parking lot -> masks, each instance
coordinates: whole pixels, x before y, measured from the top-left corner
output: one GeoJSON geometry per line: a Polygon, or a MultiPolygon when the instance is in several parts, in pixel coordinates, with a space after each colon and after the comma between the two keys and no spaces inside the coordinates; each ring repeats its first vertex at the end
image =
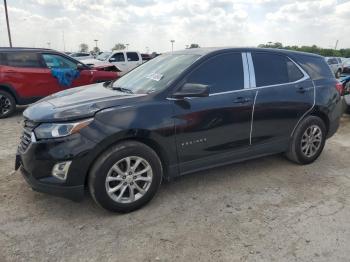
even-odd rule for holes
{"type": "Polygon", "coordinates": [[[307,166],[298,166],[288,161],[282,156],[272,156],[189,175],[163,185],[155,198],[150,204],[138,211],[124,215],[112,214],[96,206],[88,195],[82,203],[78,203],[44,194],[33,192],[18,174],[10,175],[14,165],[14,156],[21,131],[21,110],[13,117],[1,120],[0,131],[0,190],[1,194],[0,209],[0,261],[87,261],[91,260],[116,261],[306,261],[349,261],[350,251],[350,138],[350,116],[343,116],[338,133],[328,142],[322,155],[315,163],[307,166]]]}

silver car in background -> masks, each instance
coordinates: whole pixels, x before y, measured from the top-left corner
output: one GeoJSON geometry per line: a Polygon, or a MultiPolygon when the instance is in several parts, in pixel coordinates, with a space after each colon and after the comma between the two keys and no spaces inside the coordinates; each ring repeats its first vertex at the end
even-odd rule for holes
{"type": "Polygon", "coordinates": [[[339,78],[341,75],[343,68],[343,63],[341,59],[342,58],[336,57],[327,57],[325,58],[328,64],[332,70],[336,78],[339,78]]]}

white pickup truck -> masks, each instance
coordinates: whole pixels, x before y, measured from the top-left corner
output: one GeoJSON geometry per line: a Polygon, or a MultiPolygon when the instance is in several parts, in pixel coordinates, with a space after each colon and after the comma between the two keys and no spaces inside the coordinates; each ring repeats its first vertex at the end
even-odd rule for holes
{"type": "Polygon", "coordinates": [[[126,73],[141,64],[143,63],[142,58],[140,53],[135,51],[131,51],[117,50],[119,51],[108,52],[104,52],[97,56],[96,59],[89,59],[83,60],[83,64],[84,63],[88,65],[101,65],[112,64],[116,66],[120,71],[119,75],[122,75],[126,73]]]}

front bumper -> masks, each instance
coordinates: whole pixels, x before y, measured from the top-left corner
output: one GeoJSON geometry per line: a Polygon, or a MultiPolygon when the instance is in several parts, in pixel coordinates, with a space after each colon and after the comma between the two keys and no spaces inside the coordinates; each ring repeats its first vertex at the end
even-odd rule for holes
{"type": "Polygon", "coordinates": [[[90,165],[94,158],[92,153],[96,143],[88,139],[84,136],[80,134],[75,134],[71,136],[59,139],[53,139],[42,141],[32,141],[28,147],[24,152],[19,149],[16,155],[15,169],[19,170],[29,185],[36,191],[63,197],[76,201],[82,200],[84,195],[85,181],[90,165]],[[66,180],[62,180],[52,176],[52,170],[55,164],[65,161],[72,161],[68,171],[66,180]]]}
{"type": "Polygon", "coordinates": [[[56,184],[52,184],[38,180],[31,175],[27,172],[25,170],[21,165],[19,169],[19,170],[22,175],[25,179],[27,183],[31,186],[34,191],[51,194],[52,195],[63,197],[74,201],[80,201],[83,199],[84,195],[84,185],[72,186],[64,186],[56,184]]]}

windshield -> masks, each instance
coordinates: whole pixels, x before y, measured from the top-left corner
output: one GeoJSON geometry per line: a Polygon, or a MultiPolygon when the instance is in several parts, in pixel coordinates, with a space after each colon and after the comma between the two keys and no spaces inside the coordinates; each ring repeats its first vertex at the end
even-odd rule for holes
{"type": "Polygon", "coordinates": [[[157,57],[147,62],[136,68],[128,74],[117,80],[113,84],[113,88],[119,90],[129,90],[130,93],[134,93],[143,94],[158,91],[166,87],[187,68],[193,63],[201,56],[197,55],[188,55],[180,54],[176,55],[166,54],[157,57]]]}
{"type": "Polygon", "coordinates": [[[97,60],[104,61],[111,55],[111,52],[104,52],[102,53],[96,57],[97,60]]]}

